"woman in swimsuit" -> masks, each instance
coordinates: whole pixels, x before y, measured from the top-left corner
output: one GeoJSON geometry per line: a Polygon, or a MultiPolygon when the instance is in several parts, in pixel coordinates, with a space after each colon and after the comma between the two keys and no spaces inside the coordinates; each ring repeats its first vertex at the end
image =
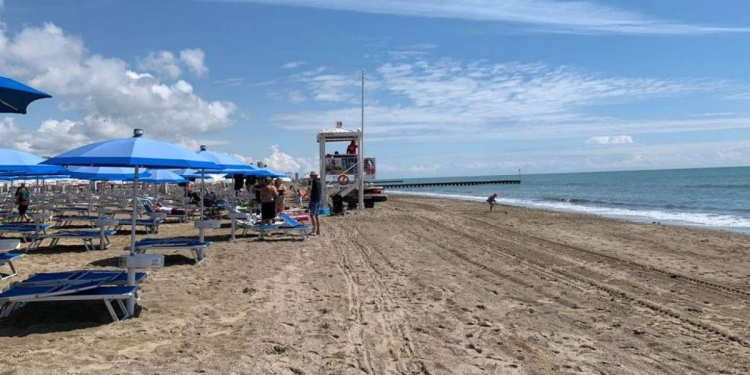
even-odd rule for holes
{"type": "Polygon", "coordinates": [[[286,189],[281,178],[277,178],[274,183],[276,189],[278,194],[278,196],[275,201],[276,205],[276,214],[283,212],[285,208],[285,195],[286,189]]]}

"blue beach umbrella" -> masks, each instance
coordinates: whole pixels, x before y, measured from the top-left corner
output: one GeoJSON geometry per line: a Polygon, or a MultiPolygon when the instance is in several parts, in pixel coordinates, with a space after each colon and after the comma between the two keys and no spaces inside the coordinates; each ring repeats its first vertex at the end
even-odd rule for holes
{"type": "Polygon", "coordinates": [[[269,173],[270,177],[286,177],[286,174],[282,173],[279,172],[270,168],[267,167],[262,169],[266,171],[269,173]]]}
{"type": "Polygon", "coordinates": [[[95,181],[100,181],[104,180],[111,181],[128,181],[132,180],[135,173],[135,168],[113,167],[71,167],[67,169],[67,174],[74,178],[95,181]]]}
{"type": "Polygon", "coordinates": [[[226,174],[225,178],[231,178],[235,175],[252,176],[263,178],[268,177],[273,177],[271,178],[280,177],[285,177],[286,175],[273,170],[268,169],[264,168],[257,168],[253,170],[225,170],[221,172],[226,174]]]}
{"type": "Polygon", "coordinates": [[[64,172],[63,168],[57,166],[39,165],[44,159],[36,155],[29,153],[12,149],[0,148],[0,172],[14,172],[14,173],[31,175],[36,174],[56,174],[59,172],[64,172]]]}
{"type": "Polygon", "coordinates": [[[225,154],[208,151],[206,146],[200,146],[200,151],[198,151],[198,154],[212,161],[221,167],[221,173],[227,172],[227,170],[236,171],[251,171],[257,169],[252,166],[242,162],[230,156],[225,154]]]}
{"type": "Polygon", "coordinates": [[[186,179],[197,178],[201,178],[202,175],[200,171],[194,169],[188,168],[182,168],[184,169],[173,170],[172,172],[186,179]]]}
{"type": "Polygon", "coordinates": [[[48,94],[30,87],[7,77],[0,76],[0,113],[9,113],[26,114],[28,105],[35,100],[52,97],[48,94]]]}
{"type": "MultiPolygon", "coordinates": [[[[42,163],[50,165],[79,166],[134,167],[132,227],[131,233],[130,256],[134,255],[136,238],[137,198],[137,188],[139,168],[167,169],[174,168],[221,169],[217,164],[185,148],[170,143],[144,138],[142,129],[134,129],[134,137],[98,142],[78,148],[46,160],[42,163]]],[[[128,286],[135,286],[135,268],[128,266],[128,286]]],[[[127,308],[130,315],[134,314],[135,297],[128,299],[127,308]]]]}
{"type": "Polygon", "coordinates": [[[168,170],[156,170],[152,169],[147,171],[140,176],[139,177],[140,181],[150,183],[181,183],[186,182],[186,179],[175,173],[168,170]]]}

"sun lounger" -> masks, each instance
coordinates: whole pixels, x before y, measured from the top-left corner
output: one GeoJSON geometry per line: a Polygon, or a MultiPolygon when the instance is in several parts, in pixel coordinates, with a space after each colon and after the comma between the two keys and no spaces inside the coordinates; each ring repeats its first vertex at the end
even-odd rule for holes
{"type": "Polygon", "coordinates": [[[263,225],[259,224],[252,219],[238,223],[241,228],[243,228],[243,235],[245,235],[248,230],[256,232],[259,234],[259,239],[263,239],[268,233],[276,231],[289,232],[297,232],[301,234],[304,240],[308,238],[309,232],[312,228],[311,226],[301,224],[287,214],[281,214],[280,218],[284,221],[280,223],[270,224],[265,224],[263,225]]]}
{"type": "Polygon", "coordinates": [[[187,211],[181,214],[174,214],[169,210],[164,209],[161,211],[157,212],[148,204],[144,203],[143,206],[146,212],[152,219],[156,216],[153,214],[166,213],[165,220],[170,219],[176,219],[180,222],[187,222],[187,211]]]}
{"type": "Polygon", "coordinates": [[[55,212],[59,215],[63,215],[68,212],[73,212],[77,215],[85,215],[89,213],[90,211],[88,207],[79,207],[72,206],[68,207],[56,207],[52,209],[55,212]]]}
{"type": "MultiPolygon", "coordinates": [[[[101,231],[98,229],[91,229],[90,230],[58,231],[52,234],[38,235],[29,245],[27,250],[35,250],[40,247],[45,239],[49,238],[52,240],[49,247],[54,247],[59,243],[61,239],[81,239],[87,251],[92,251],[97,249],[93,243],[93,239],[101,239],[101,231]]],[[[104,238],[105,248],[109,246],[110,242],[108,236],[115,235],[117,231],[111,230],[104,230],[104,238]]],[[[99,249],[102,248],[100,243],[99,249]]]]}
{"type": "Polygon", "coordinates": [[[190,238],[153,238],[151,239],[144,239],[135,243],[135,252],[140,254],[144,253],[148,250],[173,250],[188,249],[194,254],[195,264],[198,264],[206,258],[205,249],[211,245],[211,242],[207,241],[202,242],[196,239],[190,238]]]}
{"type": "MultiPolygon", "coordinates": [[[[95,281],[102,281],[103,285],[112,286],[118,286],[127,285],[127,272],[122,270],[78,270],[76,271],[70,271],[43,273],[33,274],[27,279],[19,283],[25,286],[38,286],[81,283],[95,281]]],[[[136,284],[140,284],[148,275],[148,273],[142,272],[136,272],[136,284]]]]}
{"type": "Polygon", "coordinates": [[[13,234],[21,234],[23,237],[23,241],[26,242],[32,241],[36,236],[42,234],[46,234],[46,230],[52,226],[49,224],[25,223],[13,223],[11,224],[0,224],[0,237],[6,234],[12,233],[13,234]]]}
{"type": "MultiPolygon", "coordinates": [[[[153,220],[151,219],[136,219],[136,226],[141,226],[145,227],[149,233],[158,233],[159,226],[163,221],[160,219],[153,220]]],[[[124,226],[128,226],[132,225],[132,219],[120,219],[118,224],[114,227],[116,231],[120,230],[124,226]]]]}
{"type": "MultiPolygon", "coordinates": [[[[0,294],[0,319],[8,316],[16,309],[31,302],[70,301],[79,301],[100,300],[104,302],[113,320],[118,321],[129,317],[123,301],[137,295],[137,286],[124,286],[127,282],[127,273],[123,271],[70,271],[64,272],[35,274],[25,281],[14,284],[0,294]],[[120,319],[112,306],[111,302],[117,302],[123,315],[120,319]]],[[[136,273],[136,285],[149,275],[146,273],[136,273]]]]}
{"type": "Polygon", "coordinates": [[[7,264],[10,268],[10,274],[0,274],[0,280],[5,280],[14,276],[18,273],[13,262],[25,256],[21,253],[10,253],[6,251],[15,250],[20,247],[20,240],[16,239],[5,239],[0,241],[0,266],[3,266],[7,264]]]}
{"type": "Polygon", "coordinates": [[[91,224],[99,218],[98,216],[91,216],[87,215],[83,216],[69,215],[61,215],[55,217],[55,226],[60,227],[73,225],[71,224],[78,222],[82,222],[85,224],[91,224]]]}

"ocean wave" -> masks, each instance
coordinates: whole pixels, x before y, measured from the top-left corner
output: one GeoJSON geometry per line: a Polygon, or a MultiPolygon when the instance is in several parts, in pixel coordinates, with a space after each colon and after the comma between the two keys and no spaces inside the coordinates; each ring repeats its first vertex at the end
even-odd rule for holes
{"type": "Polygon", "coordinates": [[[689,188],[704,189],[725,189],[746,190],[750,190],[750,184],[699,184],[697,185],[686,185],[685,187],[689,188]]]}
{"type": "MultiPolygon", "coordinates": [[[[651,222],[655,221],[674,224],[729,228],[750,228],[750,218],[734,215],[720,214],[701,212],[678,212],[649,209],[618,208],[593,205],[585,205],[563,201],[539,200],[541,201],[509,198],[499,198],[497,202],[514,206],[552,210],[556,211],[573,212],[645,222],[651,222]]],[[[394,194],[420,196],[478,202],[485,202],[487,198],[483,197],[455,194],[447,194],[424,192],[388,191],[394,194]]]]}

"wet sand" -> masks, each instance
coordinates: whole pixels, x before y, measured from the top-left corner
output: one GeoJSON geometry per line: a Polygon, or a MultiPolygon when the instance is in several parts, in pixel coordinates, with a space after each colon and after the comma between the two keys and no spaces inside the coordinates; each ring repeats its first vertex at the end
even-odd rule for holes
{"type": "MultiPolygon", "coordinates": [[[[388,203],[343,217],[323,218],[323,236],[302,242],[289,235],[273,236],[263,242],[249,236],[230,243],[227,228],[210,231],[207,238],[215,241],[205,262],[194,267],[187,251],[166,252],[166,267],[153,270],[142,286],[139,317],[112,324],[103,303],[30,304],[0,323],[0,374],[369,374],[421,373],[426,374],[737,374],[750,372],[750,236],[688,228],[631,223],[589,216],[498,206],[488,214],[486,204],[393,196],[388,203]]],[[[109,251],[86,252],[75,240],[57,248],[32,251],[18,263],[20,276],[0,283],[0,288],[33,272],[112,268],[129,238],[125,233],[114,237],[109,251]]],[[[158,236],[198,235],[191,224],[164,225],[158,236]]]]}

